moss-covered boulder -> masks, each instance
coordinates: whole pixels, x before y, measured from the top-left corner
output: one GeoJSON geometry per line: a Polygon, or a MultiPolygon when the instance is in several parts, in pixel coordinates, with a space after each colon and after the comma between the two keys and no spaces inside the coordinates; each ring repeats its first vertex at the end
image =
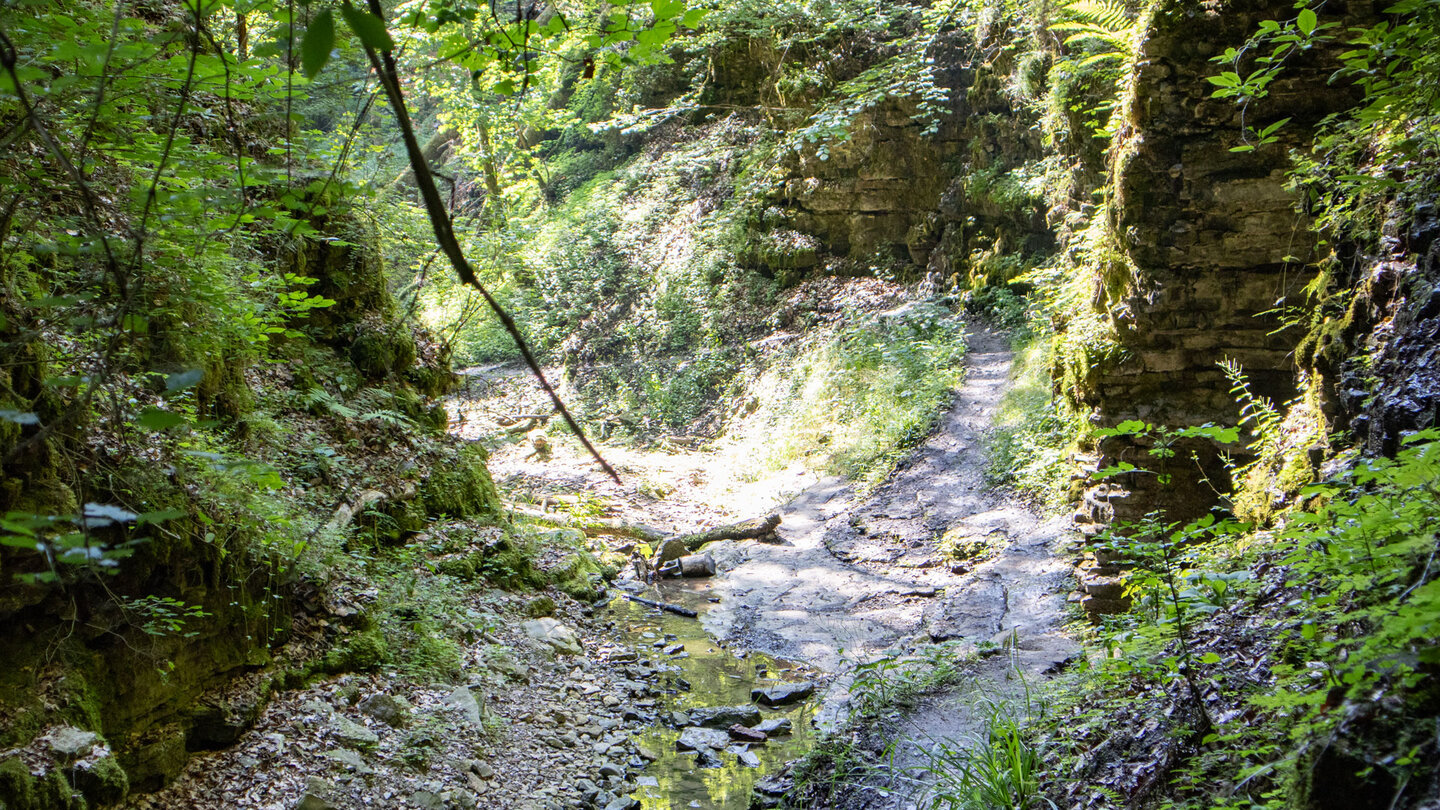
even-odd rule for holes
{"type": "Polygon", "coordinates": [[[450,451],[432,460],[431,470],[421,486],[421,495],[426,508],[431,515],[444,515],[455,517],[482,515],[498,517],[502,514],[497,490],[486,465],[487,454],[479,445],[467,445],[450,451]]]}
{"type": "Polygon", "coordinates": [[[367,326],[360,329],[349,349],[349,356],[358,371],[367,378],[375,380],[406,373],[414,366],[417,355],[417,347],[413,336],[407,327],[395,326],[374,328],[367,326]]]}

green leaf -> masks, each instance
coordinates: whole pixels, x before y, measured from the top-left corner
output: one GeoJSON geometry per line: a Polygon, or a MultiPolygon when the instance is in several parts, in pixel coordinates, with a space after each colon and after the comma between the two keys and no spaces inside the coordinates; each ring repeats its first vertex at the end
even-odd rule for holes
{"type": "Polygon", "coordinates": [[[1315,11],[1309,8],[1305,8],[1300,11],[1296,21],[1297,26],[1301,32],[1308,36],[1313,33],[1318,24],[1318,19],[1315,11]]]}
{"type": "Polygon", "coordinates": [[[375,15],[346,4],[341,7],[341,12],[347,24],[365,47],[382,52],[394,50],[395,45],[382,20],[375,15]]]}
{"type": "Polygon", "coordinates": [[[1208,664],[1213,664],[1220,663],[1222,659],[1220,655],[1212,651],[1213,652],[1208,652],[1200,658],[1201,663],[1208,664]]]}
{"type": "Polygon", "coordinates": [[[329,60],[334,46],[335,36],[333,13],[327,9],[317,14],[306,30],[301,44],[302,72],[307,78],[315,78],[329,60]]]}
{"type": "Polygon", "coordinates": [[[136,521],[137,526],[149,524],[157,524],[166,521],[182,517],[186,514],[183,511],[174,509],[164,509],[151,512],[143,513],[137,516],[136,521]]]}
{"type": "Polygon", "coordinates": [[[157,431],[162,431],[185,423],[185,418],[173,412],[154,407],[147,407],[134,419],[134,424],[144,430],[157,431]]]}
{"type": "Polygon", "coordinates": [[[1273,134],[1290,121],[1291,117],[1286,117],[1266,127],[1259,132],[1259,137],[1265,138],[1273,134]]]}
{"type": "Polygon", "coordinates": [[[20,412],[15,410],[5,409],[0,409],[0,419],[22,425],[37,425],[41,422],[36,414],[29,412],[20,412]]]}
{"type": "Polygon", "coordinates": [[[681,14],[685,11],[686,5],[682,0],[651,0],[650,4],[654,15],[657,21],[670,19],[681,14]]]}
{"type": "Polygon", "coordinates": [[[187,389],[197,384],[202,380],[205,372],[201,369],[194,369],[167,375],[165,387],[166,393],[171,393],[187,389]]]}

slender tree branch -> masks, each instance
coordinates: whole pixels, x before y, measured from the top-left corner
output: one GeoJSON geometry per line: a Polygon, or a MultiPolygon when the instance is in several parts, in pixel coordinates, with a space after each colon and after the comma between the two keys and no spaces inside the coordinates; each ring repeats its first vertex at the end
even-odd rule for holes
{"type": "MultiPolygon", "coordinates": [[[[618,483],[620,479],[618,474],[596,449],[548,380],[512,317],[479,280],[453,231],[453,227],[411,122],[392,53],[387,50],[379,53],[367,43],[362,43],[368,58],[385,91],[398,123],[415,179],[438,243],[462,281],[480,293],[516,344],[525,362],[567,424],[587,450],[607,474],[618,483]]],[[[385,17],[379,0],[368,0],[369,11],[383,21],[385,17]]]]}

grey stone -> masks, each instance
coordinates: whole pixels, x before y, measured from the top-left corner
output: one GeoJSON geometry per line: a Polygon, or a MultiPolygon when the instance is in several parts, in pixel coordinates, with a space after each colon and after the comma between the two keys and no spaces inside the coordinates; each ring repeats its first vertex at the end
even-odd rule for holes
{"type": "Polygon", "coordinates": [[[721,768],[724,766],[723,761],[714,750],[708,749],[704,749],[697,752],[696,763],[697,767],[706,769],[721,768]]]}
{"type": "Polygon", "coordinates": [[[728,746],[730,742],[729,734],[722,730],[697,727],[684,728],[676,742],[677,749],[683,751],[691,750],[695,751],[710,750],[721,750],[728,746]]]}
{"type": "Polygon", "coordinates": [[[445,810],[446,802],[441,795],[428,790],[420,790],[410,795],[409,802],[422,810],[445,810]]]}
{"type": "Polygon", "coordinates": [[[781,706],[801,701],[811,696],[814,692],[814,683],[805,682],[780,684],[769,688],[759,688],[752,690],[752,700],[767,706],[781,706]]]}
{"type": "Polygon", "coordinates": [[[351,771],[361,774],[369,774],[375,772],[358,752],[348,748],[339,748],[328,752],[323,756],[336,762],[351,771]]]}
{"type": "Polygon", "coordinates": [[[73,727],[67,726],[52,731],[49,736],[49,746],[52,752],[60,758],[69,759],[77,758],[89,752],[99,740],[98,734],[73,727]]]}
{"type": "Polygon", "coordinates": [[[604,805],[604,810],[635,810],[640,807],[640,803],[636,800],[627,796],[619,796],[604,805]]]}
{"type": "Polygon", "coordinates": [[[624,769],[612,762],[607,762],[598,767],[597,772],[602,776],[614,776],[623,777],[624,773],[624,769]]]}
{"type": "Polygon", "coordinates": [[[472,692],[464,686],[458,686],[445,698],[444,705],[448,708],[458,713],[471,725],[478,728],[482,725],[482,716],[478,702],[472,692]]]}
{"type": "Polygon", "coordinates": [[[311,777],[306,780],[305,792],[295,806],[295,810],[337,810],[337,805],[327,798],[327,794],[335,787],[329,782],[316,777],[311,777]]]}
{"type": "Polygon", "coordinates": [[[736,754],[738,762],[746,767],[757,768],[761,767],[761,762],[758,756],[750,750],[741,751],[736,754]]]}
{"type": "Polygon", "coordinates": [[[479,804],[479,800],[476,794],[468,790],[462,788],[458,788],[442,794],[442,798],[446,800],[449,805],[459,810],[476,810],[479,804]]]}
{"type": "Polygon", "coordinates": [[[294,806],[294,810],[338,810],[337,805],[322,796],[310,793],[305,793],[294,806]]]}
{"type": "Polygon", "coordinates": [[[360,711],[385,723],[393,728],[403,728],[408,725],[412,711],[407,701],[387,694],[378,693],[367,697],[358,704],[360,711]]]}
{"type": "Polygon", "coordinates": [[[330,721],[335,732],[335,736],[341,745],[351,748],[369,749],[379,744],[379,736],[366,727],[341,715],[335,715],[330,721]]]}
{"type": "Polygon", "coordinates": [[[755,726],[763,721],[761,711],[752,705],[738,705],[734,706],[702,707],[689,710],[689,724],[710,728],[727,728],[732,725],[755,726]]]}
{"type": "Polygon", "coordinates": [[[791,733],[792,729],[792,723],[788,718],[781,717],[777,718],[770,718],[754,726],[755,730],[770,736],[774,736],[791,733]]]}
{"type": "Polygon", "coordinates": [[[541,645],[558,654],[580,655],[584,652],[577,636],[573,630],[552,618],[542,618],[523,623],[522,628],[526,635],[541,645]]]}

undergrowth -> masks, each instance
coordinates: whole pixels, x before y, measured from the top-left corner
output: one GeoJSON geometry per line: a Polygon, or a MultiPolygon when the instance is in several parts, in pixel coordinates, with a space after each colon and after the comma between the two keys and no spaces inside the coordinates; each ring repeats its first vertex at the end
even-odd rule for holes
{"type": "Polygon", "coordinates": [[[748,386],[755,409],[730,439],[736,453],[754,460],[754,473],[783,469],[797,461],[809,468],[847,476],[870,486],[880,483],[902,455],[926,437],[961,383],[965,343],[963,322],[943,307],[915,303],[887,313],[855,316],[828,334],[814,336],[784,353],[748,386]]]}
{"type": "Polygon", "coordinates": [[[987,478],[996,486],[1006,486],[1031,496],[1052,509],[1062,507],[1072,496],[1070,484],[1073,446],[1081,426],[1056,395],[1051,374],[1051,346],[1054,336],[1047,332],[1031,333],[1021,339],[1015,349],[1010,385],[1001,400],[987,443],[987,478]]]}
{"type": "Polygon", "coordinates": [[[1163,567],[1155,554],[1133,554],[1132,596],[1149,608],[1106,620],[1094,639],[1107,654],[1094,658],[1076,689],[1054,713],[1046,744],[1054,757],[1044,779],[1048,795],[1067,805],[1088,795],[1133,803],[1155,797],[1165,783],[1166,806],[1273,808],[1320,806],[1409,807],[1437,789],[1433,719],[1440,712],[1433,680],[1440,662],[1440,581],[1437,577],[1435,527],[1440,519],[1440,431],[1413,435],[1395,459],[1366,459],[1332,480],[1304,489],[1302,503],[1264,531],[1231,522],[1202,521],[1169,528],[1145,542],[1166,546],[1163,567]],[[1145,764],[1125,774],[1106,773],[1102,764],[1120,757],[1145,764]]]}

